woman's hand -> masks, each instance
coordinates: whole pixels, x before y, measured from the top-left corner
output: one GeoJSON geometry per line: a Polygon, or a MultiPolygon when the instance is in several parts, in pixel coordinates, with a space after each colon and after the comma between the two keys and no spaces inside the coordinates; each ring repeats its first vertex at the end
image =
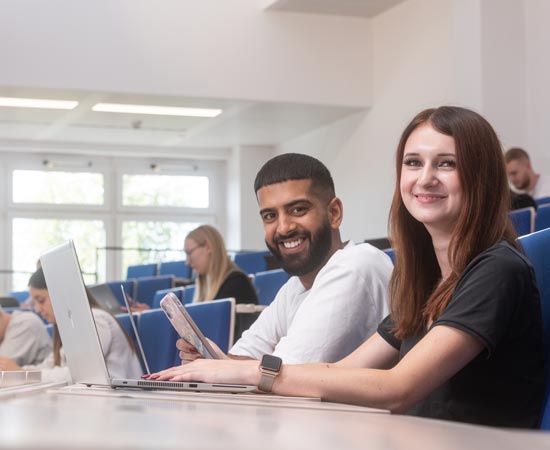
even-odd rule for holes
{"type": "Polygon", "coordinates": [[[255,360],[247,360],[247,361],[224,359],[224,360],[199,359],[187,364],[170,368],[144,377],[151,380],[190,381],[213,383],[228,383],[252,385],[256,386],[260,380],[259,362],[255,360]]]}
{"type": "MultiPolygon", "coordinates": [[[[180,338],[176,341],[176,346],[180,351],[179,356],[182,360],[182,364],[187,364],[197,359],[201,359],[202,357],[196,348],[185,340],[180,338]]],[[[229,359],[214,342],[208,339],[208,341],[215,353],[218,359],[229,359]]]]}

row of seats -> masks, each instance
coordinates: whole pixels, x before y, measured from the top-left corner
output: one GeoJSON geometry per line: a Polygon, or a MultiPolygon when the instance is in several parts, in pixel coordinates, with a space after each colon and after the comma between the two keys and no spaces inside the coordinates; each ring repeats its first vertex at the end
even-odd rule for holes
{"type": "MultiPolygon", "coordinates": [[[[191,267],[187,266],[185,260],[164,262],[158,264],[154,263],[134,265],[128,266],[127,270],[126,279],[133,279],[145,277],[151,277],[161,275],[172,275],[177,278],[192,279],[192,272],[191,267]]],[[[231,256],[236,265],[247,274],[254,274],[258,272],[262,272],[267,270],[267,265],[265,257],[271,254],[267,251],[253,251],[249,252],[241,252],[231,253],[231,256]]]]}
{"type": "Polygon", "coordinates": [[[509,215],[519,237],[531,233],[535,231],[539,231],[550,227],[550,204],[541,204],[535,212],[535,208],[529,207],[510,211],[509,215]]]}
{"type": "MultiPolygon", "coordinates": [[[[282,269],[277,269],[273,270],[260,272],[250,276],[252,282],[256,289],[260,305],[267,306],[273,301],[278,291],[289,279],[289,274],[282,269]]],[[[159,306],[160,301],[168,292],[172,292],[185,304],[192,303],[195,291],[195,285],[189,285],[184,287],[168,288],[156,291],[152,300],[151,306],[154,308],[159,306]]]]}
{"type": "MultiPolygon", "coordinates": [[[[137,328],[149,366],[150,371],[154,372],[180,364],[179,353],[175,345],[179,337],[161,309],[156,308],[138,313],[132,313],[137,324],[137,328]]],[[[188,305],[186,307],[188,312],[203,334],[214,342],[226,353],[233,344],[233,338],[235,315],[235,299],[224,299],[204,303],[188,305]]],[[[135,342],[135,336],[128,313],[115,315],[135,342]]]]}

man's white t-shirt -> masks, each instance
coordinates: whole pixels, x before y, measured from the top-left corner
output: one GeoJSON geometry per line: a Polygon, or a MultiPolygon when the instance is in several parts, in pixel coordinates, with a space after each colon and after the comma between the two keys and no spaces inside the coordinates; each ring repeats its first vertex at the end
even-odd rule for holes
{"type": "Polygon", "coordinates": [[[377,330],[378,325],[387,314],[387,289],[393,266],[389,257],[383,252],[368,244],[355,245],[350,241],[344,248],[335,252],[316,277],[311,289],[305,290],[298,277],[294,276],[281,288],[271,305],[265,309],[254,323],[231,349],[230,354],[259,359],[265,354],[273,354],[282,358],[285,363],[330,362],[338,361],[352,352],[377,330]]]}
{"type": "Polygon", "coordinates": [[[540,175],[538,180],[533,190],[528,193],[535,199],[546,197],[550,197],[550,176],[540,175]]]}

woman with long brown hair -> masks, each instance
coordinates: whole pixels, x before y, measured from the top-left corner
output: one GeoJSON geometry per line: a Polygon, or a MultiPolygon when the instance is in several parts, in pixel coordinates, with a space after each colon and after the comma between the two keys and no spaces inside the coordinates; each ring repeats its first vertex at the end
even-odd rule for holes
{"type": "Polygon", "coordinates": [[[325,400],[363,405],[426,417],[508,427],[537,427],[542,407],[544,384],[544,366],[540,301],[531,265],[517,248],[514,232],[508,219],[509,193],[500,143],[491,125],[477,113],[460,107],[441,107],[420,112],[403,131],[396,155],[396,185],[390,216],[390,237],[395,251],[396,261],[390,285],[391,313],[380,325],[377,332],[351,355],[335,364],[279,365],[270,354],[259,366],[257,361],[197,361],[155,374],[156,379],[218,381],[253,384],[278,394],[319,397],[325,400]]]}

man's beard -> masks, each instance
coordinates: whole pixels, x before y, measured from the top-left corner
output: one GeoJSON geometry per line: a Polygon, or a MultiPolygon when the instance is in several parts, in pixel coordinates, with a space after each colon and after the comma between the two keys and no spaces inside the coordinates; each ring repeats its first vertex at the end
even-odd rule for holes
{"type": "Polygon", "coordinates": [[[325,220],[314,236],[308,231],[296,231],[283,236],[279,235],[274,238],[275,247],[271,246],[266,240],[266,245],[274,256],[281,264],[283,269],[292,276],[302,276],[319,269],[324,262],[331,248],[332,242],[332,230],[327,220],[325,220]],[[298,238],[302,237],[309,240],[309,250],[306,254],[302,253],[298,254],[284,255],[280,251],[278,245],[282,240],[292,239],[294,237],[298,238]]]}

